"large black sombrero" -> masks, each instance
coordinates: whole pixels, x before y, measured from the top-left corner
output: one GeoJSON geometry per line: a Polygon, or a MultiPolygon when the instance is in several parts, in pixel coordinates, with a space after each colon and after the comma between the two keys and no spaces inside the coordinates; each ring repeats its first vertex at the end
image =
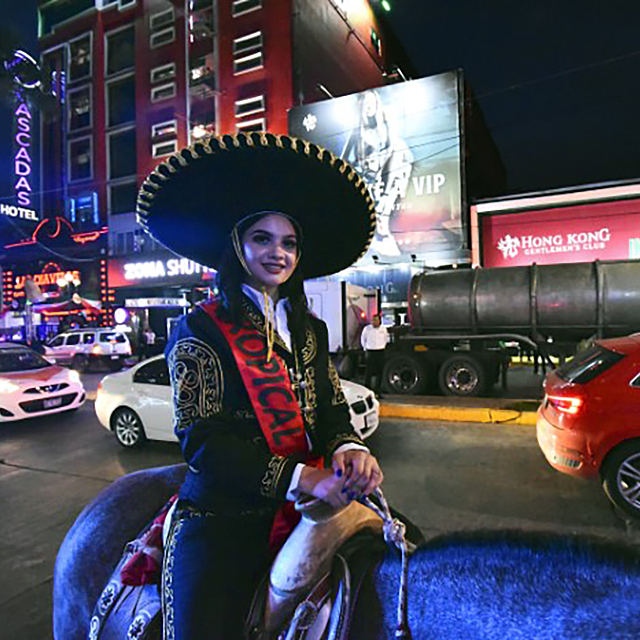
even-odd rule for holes
{"type": "Polygon", "coordinates": [[[320,147],[292,137],[261,133],[240,134],[206,137],[173,155],[156,167],[141,186],[137,203],[138,221],[153,237],[172,251],[206,266],[216,268],[231,231],[238,221],[252,214],[265,211],[285,213],[301,226],[303,235],[301,260],[305,278],[312,278],[335,273],[351,265],[366,252],[375,231],[375,206],[364,182],[346,162],[320,147]]]}

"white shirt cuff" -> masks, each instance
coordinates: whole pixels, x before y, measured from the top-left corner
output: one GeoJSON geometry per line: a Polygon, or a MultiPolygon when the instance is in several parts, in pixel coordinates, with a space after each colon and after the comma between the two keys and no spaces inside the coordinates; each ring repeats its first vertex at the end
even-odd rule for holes
{"type": "MultiPolygon", "coordinates": [[[[300,476],[305,465],[301,463],[296,464],[286,496],[286,500],[295,501],[299,495],[298,491],[298,487],[300,476]]],[[[366,447],[355,443],[347,443],[337,448],[334,453],[341,453],[346,451],[355,449],[365,451],[369,454],[370,450],[366,447]]]]}
{"type": "Polygon", "coordinates": [[[292,476],[291,481],[286,496],[286,500],[293,501],[297,500],[298,494],[297,490],[300,478],[303,469],[305,465],[301,463],[297,463],[292,476]]]}

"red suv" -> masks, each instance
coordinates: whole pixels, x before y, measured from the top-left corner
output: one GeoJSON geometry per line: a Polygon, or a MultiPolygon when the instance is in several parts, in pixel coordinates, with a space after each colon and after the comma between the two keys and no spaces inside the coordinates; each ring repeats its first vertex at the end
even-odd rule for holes
{"type": "Polygon", "coordinates": [[[640,333],[628,337],[596,341],[593,346],[579,353],[568,363],[548,374],[544,383],[545,397],[538,411],[537,426],[538,443],[548,462],[557,470],[570,475],[586,478],[600,478],[606,493],[613,503],[626,513],[640,518],[640,333]]]}

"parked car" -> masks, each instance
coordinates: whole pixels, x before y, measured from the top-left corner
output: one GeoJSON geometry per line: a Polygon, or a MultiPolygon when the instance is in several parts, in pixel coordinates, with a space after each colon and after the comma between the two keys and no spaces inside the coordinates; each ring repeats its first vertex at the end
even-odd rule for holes
{"type": "Polygon", "coordinates": [[[73,329],[59,334],[50,341],[45,347],[45,357],[56,364],[69,365],[79,371],[87,371],[94,363],[103,362],[111,371],[117,371],[121,369],[127,357],[132,355],[131,345],[126,334],[120,331],[104,328],[88,328],[86,329],[73,329]]]}
{"type": "Polygon", "coordinates": [[[640,517],[640,333],[622,338],[597,340],[594,345],[575,356],[571,361],[547,375],[544,385],[545,395],[538,412],[537,425],[537,437],[539,445],[549,463],[557,470],[572,476],[600,479],[607,495],[616,506],[629,515],[640,517]]]}
{"type": "MultiPolygon", "coordinates": [[[[122,372],[105,376],[99,384],[95,404],[95,409],[98,419],[104,427],[114,432],[119,443],[126,447],[136,447],[148,439],[154,440],[177,441],[173,429],[172,401],[168,368],[164,356],[156,356],[122,372]]],[[[377,429],[379,420],[379,404],[372,391],[361,385],[348,381],[340,380],[349,404],[352,424],[357,434],[364,439],[371,435],[377,429]]]]}
{"type": "Polygon", "coordinates": [[[28,347],[9,343],[0,343],[0,423],[77,409],[84,403],[86,395],[78,373],[53,364],[28,347]]]}

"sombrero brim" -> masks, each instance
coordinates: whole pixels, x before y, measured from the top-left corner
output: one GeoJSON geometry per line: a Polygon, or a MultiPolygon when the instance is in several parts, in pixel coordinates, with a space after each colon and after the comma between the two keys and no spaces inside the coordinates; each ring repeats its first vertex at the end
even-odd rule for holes
{"type": "Polygon", "coordinates": [[[307,142],[287,136],[253,133],[207,137],[171,156],[154,170],[143,183],[138,196],[137,213],[140,224],[158,241],[174,252],[209,267],[216,268],[232,229],[238,221],[252,214],[264,211],[281,212],[296,220],[303,232],[302,266],[305,277],[310,278],[336,273],[352,265],[366,252],[375,231],[375,206],[364,182],[348,164],[328,151],[307,142]]]}

